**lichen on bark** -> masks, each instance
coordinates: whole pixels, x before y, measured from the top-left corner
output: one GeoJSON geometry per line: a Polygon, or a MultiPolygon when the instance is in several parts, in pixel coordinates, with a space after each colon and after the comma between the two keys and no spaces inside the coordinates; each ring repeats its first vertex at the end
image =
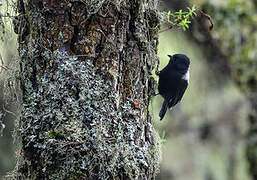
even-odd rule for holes
{"type": "Polygon", "coordinates": [[[148,109],[154,86],[151,74],[158,60],[156,55],[158,39],[159,21],[155,0],[143,1],[132,0],[120,1],[95,0],[87,1],[57,0],[27,1],[19,0],[18,7],[20,13],[14,22],[15,31],[18,35],[21,73],[21,88],[23,96],[23,107],[18,127],[18,133],[21,143],[16,171],[12,176],[18,179],[137,179],[153,179],[158,171],[160,159],[160,144],[159,137],[152,126],[148,109]]]}

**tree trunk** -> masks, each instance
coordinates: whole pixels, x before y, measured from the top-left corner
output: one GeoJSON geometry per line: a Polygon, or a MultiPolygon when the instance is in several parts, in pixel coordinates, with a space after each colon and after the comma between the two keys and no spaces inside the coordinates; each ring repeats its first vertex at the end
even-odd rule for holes
{"type": "Polygon", "coordinates": [[[252,109],[248,116],[249,120],[250,127],[248,132],[247,139],[247,144],[246,155],[249,163],[249,167],[250,173],[253,179],[254,180],[256,180],[257,178],[257,153],[256,155],[257,147],[257,140],[256,142],[257,136],[257,98],[256,94],[252,94],[251,96],[248,96],[249,101],[252,109]]]}
{"type": "Polygon", "coordinates": [[[46,0],[39,1],[33,0],[18,0],[18,7],[19,15],[14,22],[15,31],[18,35],[21,73],[21,88],[23,96],[23,107],[17,131],[21,141],[21,147],[17,165],[16,179],[153,179],[158,171],[160,159],[160,149],[158,137],[152,126],[148,108],[151,97],[154,91],[155,82],[151,76],[152,71],[158,61],[156,54],[157,50],[159,23],[155,0],[144,1],[132,0],[119,1],[91,0],[84,1],[46,0]]]}

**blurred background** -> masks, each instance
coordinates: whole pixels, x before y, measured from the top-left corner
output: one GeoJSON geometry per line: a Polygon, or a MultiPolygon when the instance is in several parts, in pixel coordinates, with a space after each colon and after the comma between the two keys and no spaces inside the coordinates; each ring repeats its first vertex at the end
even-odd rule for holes
{"type": "Polygon", "coordinates": [[[246,100],[235,84],[230,79],[225,82],[221,82],[216,77],[220,70],[209,64],[204,50],[196,43],[189,40],[185,36],[184,32],[171,31],[163,33],[160,37],[159,54],[161,61],[160,69],[170,61],[166,54],[184,53],[191,59],[191,66],[190,83],[181,103],[171,110],[168,111],[164,119],[160,123],[158,115],[163,99],[160,97],[154,97],[152,105],[153,116],[155,120],[155,125],[158,129],[159,133],[166,141],[163,146],[163,159],[161,168],[161,172],[158,179],[167,180],[248,180],[248,166],[245,154],[245,144],[244,137],[247,132],[247,121],[248,105],[246,100]]]}
{"type": "MultiPolygon", "coordinates": [[[[251,160],[257,160],[249,158],[249,134],[253,135],[250,126],[249,116],[255,117],[253,103],[256,96],[257,62],[257,53],[256,49],[257,41],[257,0],[163,0],[159,2],[161,10],[174,12],[180,9],[186,9],[194,4],[212,17],[215,29],[208,31],[209,21],[201,16],[196,17],[186,32],[176,27],[160,34],[159,43],[160,70],[169,62],[168,54],[182,53],[187,55],[191,60],[190,84],[180,104],[167,112],[165,117],[160,123],[158,114],[163,100],[159,95],[153,98],[150,108],[155,126],[163,140],[163,160],[161,166],[161,171],[157,178],[159,180],[248,180],[255,179],[253,175],[257,169],[254,169],[251,160]]],[[[14,152],[15,146],[11,135],[14,129],[14,114],[5,112],[3,121],[6,126],[0,139],[0,178],[9,171],[13,169],[15,164],[14,152]]],[[[6,61],[7,65],[16,55],[16,36],[9,33],[0,45],[0,53],[6,61]]],[[[0,104],[3,105],[3,78],[0,76],[0,104]]],[[[10,110],[14,108],[7,106],[0,106],[10,110]]],[[[8,22],[6,28],[12,27],[8,22]]],[[[252,151],[257,155],[257,151],[252,151]]]]}

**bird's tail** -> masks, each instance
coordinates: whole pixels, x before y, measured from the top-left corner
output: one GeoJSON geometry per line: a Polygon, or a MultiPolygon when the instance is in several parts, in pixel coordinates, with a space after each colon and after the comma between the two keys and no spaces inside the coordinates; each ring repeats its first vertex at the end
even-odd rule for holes
{"type": "Polygon", "coordinates": [[[163,102],[162,107],[159,114],[160,118],[161,121],[165,115],[166,112],[168,108],[168,101],[167,100],[163,100],[165,101],[163,102]]]}

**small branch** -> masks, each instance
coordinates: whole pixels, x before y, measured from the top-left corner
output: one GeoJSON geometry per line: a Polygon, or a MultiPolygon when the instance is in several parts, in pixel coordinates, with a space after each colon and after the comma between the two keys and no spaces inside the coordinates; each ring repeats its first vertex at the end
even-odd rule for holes
{"type": "Polygon", "coordinates": [[[4,66],[0,65],[0,68],[2,68],[6,70],[9,70],[7,69],[11,70],[11,68],[9,68],[6,66],[4,66]]]}
{"type": "Polygon", "coordinates": [[[211,16],[210,16],[202,11],[202,10],[198,8],[198,10],[202,16],[208,19],[211,25],[209,27],[210,32],[212,30],[214,26],[211,16]]]}
{"type": "Polygon", "coordinates": [[[159,33],[161,33],[167,31],[171,29],[175,26],[179,24],[183,19],[179,19],[175,24],[172,24],[168,26],[168,27],[164,29],[159,31],[159,33]]]}

